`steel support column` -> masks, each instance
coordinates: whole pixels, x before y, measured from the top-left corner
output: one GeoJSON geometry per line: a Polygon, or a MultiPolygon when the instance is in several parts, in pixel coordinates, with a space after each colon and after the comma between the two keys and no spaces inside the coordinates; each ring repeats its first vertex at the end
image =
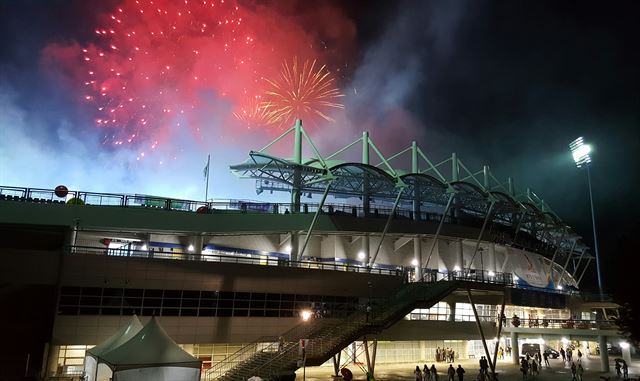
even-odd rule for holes
{"type": "MultiPolygon", "coordinates": [[[[364,173],[362,194],[362,198],[363,212],[365,217],[369,216],[370,212],[370,204],[369,185],[369,181],[368,174],[364,173]]],[[[363,131],[362,140],[362,164],[370,165],[369,150],[369,136],[367,131],[363,131]]]]}
{"type": "MultiPolygon", "coordinates": [[[[414,185],[413,204],[413,214],[414,220],[418,221],[421,220],[421,196],[420,182],[416,180],[414,185]]],[[[418,150],[416,142],[412,141],[411,147],[412,169],[412,173],[416,174],[419,173],[418,150]]]]}
{"type": "Polygon", "coordinates": [[[578,269],[584,255],[585,255],[587,248],[584,248],[578,260],[577,265],[574,260],[574,268],[572,272],[572,278],[576,279],[577,271],[578,269]]]}
{"type": "Polygon", "coordinates": [[[504,312],[506,301],[506,295],[503,294],[503,299],[499,316],[498,317],[498,321],[497,336],[496,334],[497,341],[495,342],[494,353],[493,361],[492,374],[495,374],[495,368],[497,364],[497,356],[498,350],[500,343],[500,339],[502,331],[502,318],[504,314],[504,312]]]}
{"type": "Polygon", "coordinates": [[[567,271],[567,267],[572,256],[578,239],[574,239],[569,252],[562,271],[558,280],[558,284],[561,284],[564,279],[564,276],[567,271]]]}
{"type": "Polygon", "coordinates": [[[377,347],[377,340],[375,339],[373,340],[371,353],[370,354],[369,347],[369,343],[368,341],[365,337],[363,343],[364,345],[365,353],[367,364],[367,372],[373,376],[374,375],[377,347]]]}
{"type": "Polygon", "coordinates": [[[479,248],[480,242],[484,233],[488,221],[491,216],[495,203],[493,200],[490,204],[490,205],[489,209],[486,215],[480,232],[477,239],[472,257],[469,263],[468,269],[470,270],[473,263],[476,255],[479,248]]]}
{"type": "Polygon", "coordinates": [[[383,231],[380,241],[377,246],[376,250],[372,259],[368,266],[370,271],[371,268],[375,262],[379,253],[381,247],[385,238],[394,215],[402,193],[402,189],[398,189],[398,194],[396,198],[389,216],[388,217],[385,225],[383,231]]]}
{"type": "Polygon", "coordinates": [[[455,195],[455,193],[451,193],[440,220],[435,236],[433,237],[433,241],[430,248],[428,257],[426,263],[424,264],[424,268],[428,268],[429,263],[433,253],[438,238],[445,219],[452,202],[455,195]]]}
{"type": "Polygon", "coordinates": [[[319,215],[325,202],[331,186],[332,182],[333,181],[329,181],[323,195],[319,205],[315,213],[304,241],[302,248],[300,252],[301,259],[304,255],[305,251],[316,223],[319,215]]]}
{"type": "Polygon", "coordinates": [[[475,304],[472,298],[471,291],[470,289],[467,289],[468,298],[472,308],[479,332],[481,336],[482,342],[488,362],[491,369],[495,369],[491,357],[488,347],[486,343],[486,339],[478,316],[475,304]]]}
{"type": "Polygon", "coordinates": [[[591,262],[592,258],[589,258],[583,269],[582,273],[577,281],[578,286],[579,285],[586,271],[586,270],[591,262]]]}
{"type": "Polygon", "coordinates": [[[294,145],[293,160],[296,165],[294,169],[292,189],[291,190],[291,202],[292,212],[296,213],[300,213],[300,203],[302,184],[302,177],[301,170],[298,166],[302,164],[302,121],[298,118],[295,123],[294,132],[294,145]]]}
{"type": "Polygon", "coordinates": [[[341,355],[342,351],[339,351],[338,353],[332,356],[334,371],[334,377],[339,377],[340,375],[340,365],[341,355]]]}
{"type": "Polygon", "coordinates": [[[555,259],[559,251],[561,250],[562,242],[564,239],[565,234],[566,236],[566,228],[565,228],[562,233],[561,237],[560,238],[557,242],[559,241],[559,243],[557,243],[557,246],[551,259],[547,273],[547,282],[554,279],[553,278],[553,266],[555,262],[555,259]]]}

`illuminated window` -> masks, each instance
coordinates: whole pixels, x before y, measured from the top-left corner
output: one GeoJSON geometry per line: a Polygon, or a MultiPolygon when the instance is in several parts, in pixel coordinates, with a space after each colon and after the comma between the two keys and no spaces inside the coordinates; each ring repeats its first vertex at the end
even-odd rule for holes
{"type": "Polygon", "coordinates": [[[408,320],[434,320],[447,321],[451,313],[448,303],[444,302],[438,302],[437,304],[428,309],[416,309],[411,312],[406,318],[408,320]]]}

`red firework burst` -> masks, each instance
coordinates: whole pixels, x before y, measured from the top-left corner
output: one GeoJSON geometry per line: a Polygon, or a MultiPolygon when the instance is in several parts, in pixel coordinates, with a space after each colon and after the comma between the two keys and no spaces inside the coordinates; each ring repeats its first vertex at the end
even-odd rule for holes
{"type": "Polygon", "coordinates": [[[231,1],[212,1],[128,0],[109,16],[107,26],[95,29],[102,42],[82,49],[82,59],[87,63],[85,100],[94,104],[96,109],[96,125],[108,129],[104,141],[119,145],[141,139],[158,141],[151,135],[169,127],[179,128],[191,121],[191,117],[201,105],[202,91],[214,89],[217,96],[234,96],[247,86],[254,86],[258,81],[251,52],[255,39],[244,27],[240,8],[231,1]]]}

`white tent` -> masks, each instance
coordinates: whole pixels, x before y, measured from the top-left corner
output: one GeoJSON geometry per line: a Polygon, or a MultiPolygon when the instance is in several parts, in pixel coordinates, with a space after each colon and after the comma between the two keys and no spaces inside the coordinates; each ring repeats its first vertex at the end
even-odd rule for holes
{"type": "MultiPolygon", "coordinates": [[[[137,316],[133,315],[128,324],[122,327],[112,336],[100,344],[88,350],[86,354],[84,366],[85,376],[85,380],[90,381],[95,381],[104,377],[100,377],[104,372],[98,372],[98,368],[104,368],[100,366],[101,359],[101,355],[114,349],[125,343],[137,334],[143,327],[143,326],[137,316]]],[[[107,372],[106,381],[110,376],[110,371],[107,372]]]]}
{"type": "Polygon", "coordinates": [[[121,345],[101,354],[99,362],[101,362],[111,370],[113,381],[200,381],[201,362],[180,348],[166,333],[160,326],[154,316],[146,326],[130,339],[121,345]]]}

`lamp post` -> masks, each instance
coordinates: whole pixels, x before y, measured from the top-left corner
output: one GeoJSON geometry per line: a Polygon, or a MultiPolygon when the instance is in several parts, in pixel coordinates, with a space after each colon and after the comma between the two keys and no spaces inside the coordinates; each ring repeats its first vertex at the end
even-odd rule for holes
{"type": "Polygon", "coordinates": [[[585,167],[587,174],[590,202],[594,243],[596,258],[597,274],[599,290],[601,296],[603,292],[599,256],[598,243],[597,238],[594,207],[591,184],[590,167],[592,161],[590,156],[591,150],[591,146],[585,143],[583,137],[579,137],[569,144],[569,146],[575,163],[578,169],[579,168],[585,167]]]}

